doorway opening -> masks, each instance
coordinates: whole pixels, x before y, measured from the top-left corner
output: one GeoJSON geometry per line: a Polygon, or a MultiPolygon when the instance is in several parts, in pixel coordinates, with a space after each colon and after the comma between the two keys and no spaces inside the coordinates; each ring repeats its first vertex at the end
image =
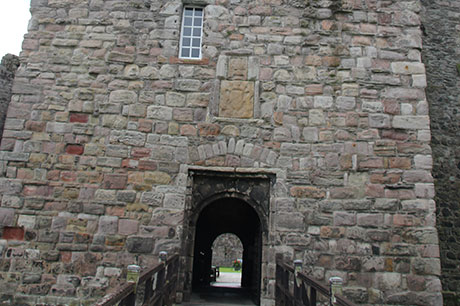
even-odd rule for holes
{"type": "Polygon", "coordinates": [[[241,282],[243,258],[243,244],[236,234],[226,233],[217,237],[212,244],[212,255],[211,278],[211,286],[227,288],[241,288],[241,282]]]}
{"type": "Polygon", "coordinates": [[[192,297],[201,296],[210,292],[230,292],[254,301],[248,305],[259,304],[263,292],[264,296],[268,291],[266,276],[264,273],[270,248],[268,241],[268,225],[270,201],[270,190],[275,177],[270,174],[241,173],[231,172],[218,172],[199,170],[192,170],[190,174],[190,196],[185,212],[186,221],[183,230],[183,269],[184,285],[183,296],[185,301],[189,301],[192,297]],[[224,234],[230,234],[237,238],[242,246],[241,255],[234,256],[233,261],[238,261],[241,266],[241,278],[236,285],[218,286],[214,280],[213,262],[218,256],[213,245],[217,238],[224,234]]]}
{"type": "Polygon", "coordinates": [[[212,259],[212,247],[213,243],[218,236],[227,233],[232,233],[238,237],[243,246],[241,269],[241,284],[240,288],[252,295],[258,295],[258,288],[260,284],[261,260],[262,253],[261,246],[262,241],[260,220],[256,213],[249,204],[240,199],[227,197],[216,200],[202,210],[197,222],[196,229],[194,253],[193,274],[192,286],[193,290],[198,290],[210,287],[211,283],[212,259]]]}

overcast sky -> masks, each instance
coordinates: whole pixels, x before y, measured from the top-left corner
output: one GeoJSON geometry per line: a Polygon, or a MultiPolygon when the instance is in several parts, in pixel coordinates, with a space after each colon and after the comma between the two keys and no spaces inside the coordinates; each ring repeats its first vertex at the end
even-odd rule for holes
{"type": "Polygon", "coordinates": [[[21,47],[24,35],[27,31],[27,27],[30,16],[29,7],[30,9],[30,0],[0,0],[0,58],[4,56],[7,53],[18,55],[21,50],[21,47]]]}

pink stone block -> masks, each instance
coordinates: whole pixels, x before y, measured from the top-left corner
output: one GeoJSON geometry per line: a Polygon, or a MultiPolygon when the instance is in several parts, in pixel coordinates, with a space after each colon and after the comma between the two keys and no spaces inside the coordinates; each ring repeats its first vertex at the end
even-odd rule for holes
{"type": "Polygon", "coordinates": [[[130,235],[134,234],[138,232],[138,228],[139,222],[135,220],[124,219],[120,219],[119,221],[118,232],[119,234],[124,235],[130,235]]]}
{"type": "Polygon", "coordinates": [[[108,189],[124,189],[126,185],[127,180],[127,176],[126,175],[116,174],[104,174],[103,188],[108,189]]]}
{"type": "Polygon", "coordinates": [[[14,209],[4,208],[0,208],[0,225],[3,226],[10,226],[14,225],[14,209]]]}

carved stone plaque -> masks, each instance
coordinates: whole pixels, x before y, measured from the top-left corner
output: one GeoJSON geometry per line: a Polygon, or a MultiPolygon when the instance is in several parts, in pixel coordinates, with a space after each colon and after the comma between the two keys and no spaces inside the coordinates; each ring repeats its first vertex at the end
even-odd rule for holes
{"type": "Polygon", "coordinates": [[[246,81],[222,81],[221,84],[220,94],[219,113],[219,117],[240,118],[252,118],[254,113],[254,82],[246,81]]]}

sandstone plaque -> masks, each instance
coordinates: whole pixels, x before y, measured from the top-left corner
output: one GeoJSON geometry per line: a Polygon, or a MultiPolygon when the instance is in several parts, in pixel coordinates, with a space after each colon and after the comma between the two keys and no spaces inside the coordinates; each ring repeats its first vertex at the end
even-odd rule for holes
{"type": "Polygon", "coordinates": [[[221,84],[220,94],[219,115],[220,117],[241,118],[252,118],[254,111],[254,82],[244,81],[222,81],[221,84]]]}
{"type": "Polygon", "coordinates": [[[229,67],[228,76],[230,79],[237,80],[245,80],[247,79],[248,69],[248,61],[247,57],[243,57],[241,58],[237,57],[235,58],[231,58],[229,63],[229,67]]]}

